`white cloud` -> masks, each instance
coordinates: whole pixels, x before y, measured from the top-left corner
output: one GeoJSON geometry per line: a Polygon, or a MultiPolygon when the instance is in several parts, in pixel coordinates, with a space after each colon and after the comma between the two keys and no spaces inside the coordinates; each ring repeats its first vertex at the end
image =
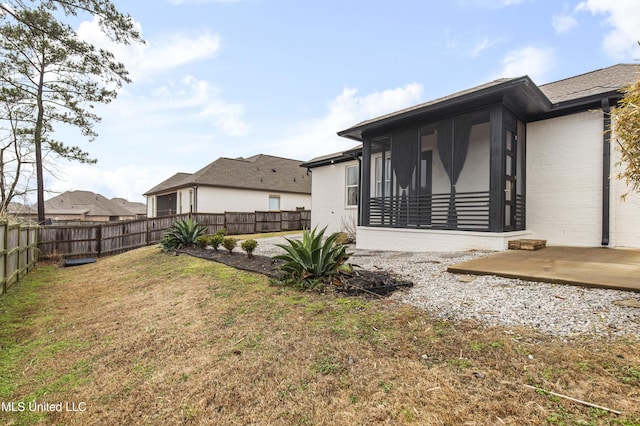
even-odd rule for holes
{"type": "Polygon", "coordinates": [[[497,44],[501,42],[501,39],[491,39],[487,36],[485,36],[484,39],[479,42],[471,49],[470,54],[471,57],[477,57],[483,52],[487,50],[497,44]]]}
{"type": "Polygon", "coordinates": [[[502,60],[502,69],[494,76],[495,78],[506,77],[518,77],[526,75],[530,77],[538,84],[542,84],[547,73],[553,69],[555,62],[553,48],[539,48],[531,46],[527,46],[522,48],[510,51],[502,60]]]}
{"type": "Polygon", "coordinates": [[[640,20],[640,2],[636,0],[585,0],[578,4],[575,11],[585,11],[590,12],[594,15],[599,14],[604,14],[608,17],[603,21],[608,27],[612,27],[611,31],[605,35],[602,46],[608,55],[615,60],[620,60],[629,62],[637,58],[640,54],[640,49],[637,43],[640,38],[640,27],[638,23],[640,20]]]}
{"type": "Polygon", "coordinates": [[[557,33],[559,34],[568,32],[579,24],[577,21],[572,15],[566,14],[558,14],[553,16],[552,21],[552,25],[557,33]]]}
{"type": "Polygon", "coordinates": [[[363,96],[358,96],[357,90],[352,88],[346,88],[329,103],[327,114],[317,119],[295,125],[291,135],[285,139],[266,144],[275,150],[274,154],[304,160],[308,160],[314,157],[344,150],[353,147],[357,142],[338,137],[336,133],[362,121],[370,119],[414,105],[421,102],[423,86],[417,83],[411,83],[398,88],[376,92],[363,96]]]}
{"type": "MultiPolygon", "coordinates": [[[[157,134],[156,142],[160,143],[167,138],[167,134],[177,132],[185,132],[185,129],[199,129],[210,134],[217,133],[227,136],[237,137],[246,135],[250,129],[244,118],[245,110],[244,105],[227,101],[222,98],[220,91],[210,85],[208,81],[198,79],[192,76],[185,76],[179,81],[170,80],[144,96],[127,93],[121,94],[116,102],[105,109],[104,123],[116,123],[120,132],[129,131],[133,136],[137,133],[157,134]]],[[[137,140],[143,140],[148,138],[142,137],[137,140]]]]}
{"type": "MultiPolygon", "coordinates": [[[[173,69],[193,62],[213,58],[220,49],[220,38],[206,31],[192,36],[181,34],[169,34],[164,38],[156,40],[147,40],[147,44],[139,44],[125,45],[112,42],[101,30],[96,17],[91,21],[83,21],[77,30],[80,37],[96,46],[113,52],[117,60],[124,63],[134,80],[140,79],[161,71],[173,69]]],[[[143,32],[141,26],[136,22],[137,31],[143,32]]]]}

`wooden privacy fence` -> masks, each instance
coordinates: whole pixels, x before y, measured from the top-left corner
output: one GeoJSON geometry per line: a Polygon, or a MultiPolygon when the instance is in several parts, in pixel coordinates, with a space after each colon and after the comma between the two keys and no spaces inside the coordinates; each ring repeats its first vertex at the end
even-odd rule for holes
{"type": "MultiPolygon", "coordinates": [[[[61,225],[40,226],[39,231],[39,250],[42,257],[54,257],[61,256],[66,258],[108,255],[118,253],[152,244],[159,243],[166,230],[177,220],[188,218],[189,214],[176,215],[103,224],[61,225]]],[[[192,213],[191,217],[207,227],[207,234],[213,234],[225,227],[228,235],[234,235],[308,229],[310,225],[310,210],[301,211],[251,212],[192,213]]]]}
{"type": "Polygon", "coordinates": [[[37,225],[26,223],[14,223],[2,222],[0,225],[0,254],[2,258],[0,260],[0,277],[2,284],[0,290],[0,294],[6,293],[9,287],[21,278],[34,266],[37,259],[37,225]]]}

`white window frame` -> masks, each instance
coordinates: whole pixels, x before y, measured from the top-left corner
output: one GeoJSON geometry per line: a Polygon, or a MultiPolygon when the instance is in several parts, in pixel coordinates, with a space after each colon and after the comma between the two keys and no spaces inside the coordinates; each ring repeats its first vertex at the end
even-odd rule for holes
{"type": "Polygon", "coordinates": [[[349,166],[345,166],[345,206],[348,208],[353,208],[357,207],[358,203],[358,196],[359,176],[358,165],[353,165],[349,166]],[[356,180],[355,183],[349,181],[349,172],[352,168],[356,170],[355,175],[356,180]],[[349,198],[350,189],[355,191],[355,203],[350,204],[350,196],[349,198]]]}
{"type": "Polygon", "coordinates": [[[268,200],[268,205],[269,211],[280,211],[281,209],[281,199],[280,195],[272,194],[270,194],[268,200]],[[277,199],[277,208],[272,208],[272,201],[276,201],[277,199]]]}
{"type": "MultiPolygon", "coordinates": [[[[374,164],[375,187],[374,192],[374,197],[382,197],[382,156],[377,156],[379,157],[375,157],[374,164]]],[[[390,196],[391,188],[391,158],[385,156],[385,175],[384,182],[385,196],[390,196]]]]}

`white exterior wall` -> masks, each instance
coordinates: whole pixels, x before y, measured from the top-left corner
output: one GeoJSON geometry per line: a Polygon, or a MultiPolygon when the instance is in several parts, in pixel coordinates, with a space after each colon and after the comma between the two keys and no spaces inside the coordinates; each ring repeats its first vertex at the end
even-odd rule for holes
{"type": "Polygon", "coordinates": [[[197,190],[197,211],[201,213],[241,212],[264,211],[269,211],[269,195],[276,195],[280,197],[280,210],[295,210],[299,207],[305,209],[309,209],[311,205],[311,195],[298,194],[252,190],[226,188],[200,187],[197,190]]]}
{"type": "MultiPolygon", "coordinates": [[[[601,246],[602,234],[603,111],[590,111],[527,124],[527,228],[532,231],[533,238],[545,239],[551,245],[588,246],[601,246]]],[[[626,185],[615,178],[612,172],[610,203],[610,234],[609,247],[640,247],[640,201],[637,195],[622,203],[619,195],[625,192],[626,185]]],[[[613,138],[611,168],[615,167],[615,141],[613,138]]]]}
{"type": "MultiPolygon", "coordinates": [[[[242,212],[269,211],[269,195],[280,196],[280,210],[295,210],[300,207],[306,209],[311,209],[311,195],[251,190],[208,187],[198,187],[197,192],[197,201],[196,206],[197,212],[204,213],[242,212]]],[[[178,213],[189,213],[191,208],[189,192],[192,188],[183,188],[176,191],[176,201],[178,213]]],[[[157,208],[157,197],[153,195],[147,198],[147,217],[155,217],[157,208]]],[[[196,195],[193,195],[194,203],[196,195]]]]}
{"type": "Polygon", "coordinates": [[[545,239],[549,245],[596,246],[601,245],[602,173],[602,165],[603,115],[602,111],[590,111],[532,123],[527,126],[527,176],[526,188],[527,228],[533,232],[533,238],[545,239]]]}
{"type": "Polygon", "coordinates": [[[312,173],[311,221],[312,227],[322,228],[327,227],[327,233],[344,231],[345,223],[354,228],[357,223],[357,207],[346,207],[346,166],[357,166],[358,162],[354,160],[352,161],[313,168],[312,173]]]}
{"type": "Polygon", "coordinates": [[[362,249],[420,252],[443,252],[452,251],[485,250],[499,251],[507,249],[509,240],[527,238],[531,238],[529,231],[517,231],[505,233],[474,232],[466,231],[436,230],[427,230],[373,227],[357,227],[356,248],[362,249]]]}
{"type": "Polygon", "coordinates": [[[622,170],[622,166],[615,166],[620,159],[620,152],[616,149],[615,134],[612,138],[612,152],[611,195],[611,208],[610,245],[614,244],[617,247],[625,247],[640,248],[640,193],[629,193],[624,201],[620,198],[630,190],[624,181],[617,179],[617,174],[622,170]]]}

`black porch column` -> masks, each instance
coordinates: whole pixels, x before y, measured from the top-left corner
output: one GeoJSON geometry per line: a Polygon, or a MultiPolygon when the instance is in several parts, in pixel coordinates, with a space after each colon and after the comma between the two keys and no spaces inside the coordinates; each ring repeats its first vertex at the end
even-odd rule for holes
{"type": "Polygon", "coordinates": [[[496,105],[490,109],[490,175],[489,220],[489,231],[494,232],[503,232],[504,228],[504,209],[503,204],[505,184],[504,180],[505,170],[504,162],[505,154],[504,117],[504,111],[502,105],[496,105]]]}
{"type": "Polygon", "coordinates": [[[360,218],[359,223],[363,226],[368,226],[370,222],[369,220],[370,212],[370,196],[371,192],[370,188],[371,176],[371,143],[370,139],[364,139],[363,142],[361,167],[362,166],[360,186],[360,197],[359,202],[360,218]]]}

